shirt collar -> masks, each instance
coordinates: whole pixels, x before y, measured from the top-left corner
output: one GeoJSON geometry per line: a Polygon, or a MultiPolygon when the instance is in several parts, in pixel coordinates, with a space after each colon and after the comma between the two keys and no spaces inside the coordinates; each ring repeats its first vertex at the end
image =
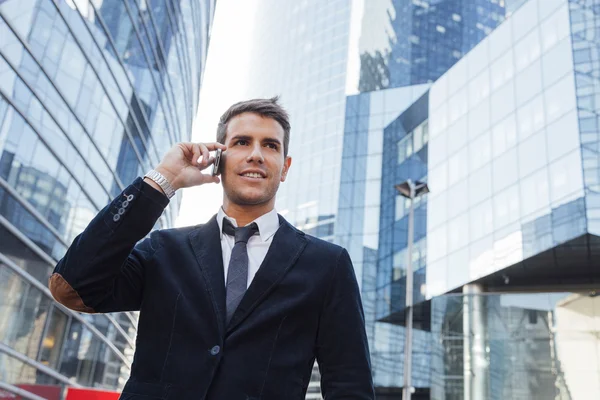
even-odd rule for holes
{"type": "MultiPolygon", "coordinates": [[[[271,238],[275,234],[279,227],[279,218],[276,210],[274,209],[269,212],[252,221],[258,225],[259,230],[259,234],[263,242],[265,242],[271,238]]],[[[234,219],[226,215],[222,207],[220,207],[217,216],[217,222],[219,227],[220,239],[224,238],[223,237],[222,224],[223,226],[223,218],[226,218],[231,221],[234,226],[237,227],[237,221],[234,219]]]]}

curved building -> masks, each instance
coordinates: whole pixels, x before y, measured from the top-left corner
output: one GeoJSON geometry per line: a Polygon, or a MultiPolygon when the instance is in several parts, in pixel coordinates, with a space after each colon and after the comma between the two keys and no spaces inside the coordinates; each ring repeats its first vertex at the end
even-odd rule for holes
{"type": "MultiPolygon", "coordinates": [[[[94,215],[135,178],[155,166],[164,152],[176,142],[190,139],[192,122],[196,112],[215,0],[0,0],[0,390],[16,393],[25,389],[34,392],[44,385],[46,391],[59,391],[66,386],[80,386],[119,390],[128,374],[135,340],[137,316],[130,313],[107,315],[86,315],[73,312],[53,302],[46,284],[52,270],[75,236],[82,231],[94,215]]],[[[172,227],[181,199],[178,195],[156,225],[163,228],[172,227]]]]}

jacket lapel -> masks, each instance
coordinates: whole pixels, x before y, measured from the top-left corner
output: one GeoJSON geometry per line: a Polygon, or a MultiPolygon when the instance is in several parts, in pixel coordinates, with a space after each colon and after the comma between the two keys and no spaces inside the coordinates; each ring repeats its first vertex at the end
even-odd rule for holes
{"type": "Polygon", "coordinates": [[[235,329],[266,296],[272,291],[287,272],[294,264],[307,244],[307,240],[303,232],[299,231],[290,225],[284,218],[279,215],[280,226],[274,237],[264,260],[237,308],[227,328],[227,334],[235,329]]]}
{"type": "Polygon", "coordinates": [[[225,288],[222,251],[218,224],[215,215],[205,224],[200,226],[189,234],[189,238],[197,261],[201,268],[219,325],[219,330],[222,335],[225,331],[225,288]]]}

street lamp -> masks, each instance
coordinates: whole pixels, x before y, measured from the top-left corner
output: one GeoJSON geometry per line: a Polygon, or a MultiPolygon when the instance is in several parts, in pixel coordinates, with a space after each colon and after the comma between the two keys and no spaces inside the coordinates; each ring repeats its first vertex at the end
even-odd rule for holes
{"type": "Polygon", "coordinates": [[[409,199],[410,203],[408,227],[408,248],[407,250],[408,258],[406,274],[406,305],[405,324],[406,326],[405,339],[403,393],[403,400],[410,400],[413,390],[411,381],[412,365],[412,348],[413,314],[413,281],[412,252],[414,232],[414,202],[417,197],[427,194],[430,190],[425,182],[413,181],[409,179],[395,186],[398,192],[404,197],[409,199]]]}

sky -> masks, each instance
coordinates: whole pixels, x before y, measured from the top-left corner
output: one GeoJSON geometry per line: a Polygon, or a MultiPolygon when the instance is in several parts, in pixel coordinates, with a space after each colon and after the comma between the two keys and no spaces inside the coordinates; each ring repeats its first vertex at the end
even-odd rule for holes
{"type": "MultiPolygon", "coordinates": [[[[216,138],[216,130],[219,117],[234,103],[245,99],[241,97],[246,91],[246,83],[249,77],[244,66],[248,64],[252,40],[252,24],[254,20],[255,0],[218,0],[214,18],[206,65],[200,93],[198,112],[192,131],[192,142],[214,142],[216,138]]],[[[222,200],[222,189],[220,184],[206,184],[199,187],[183,189],[183,199],[178,218],[175,223],[176,227],[199,224],[205,222],[217,212],[222,200]]]]}

